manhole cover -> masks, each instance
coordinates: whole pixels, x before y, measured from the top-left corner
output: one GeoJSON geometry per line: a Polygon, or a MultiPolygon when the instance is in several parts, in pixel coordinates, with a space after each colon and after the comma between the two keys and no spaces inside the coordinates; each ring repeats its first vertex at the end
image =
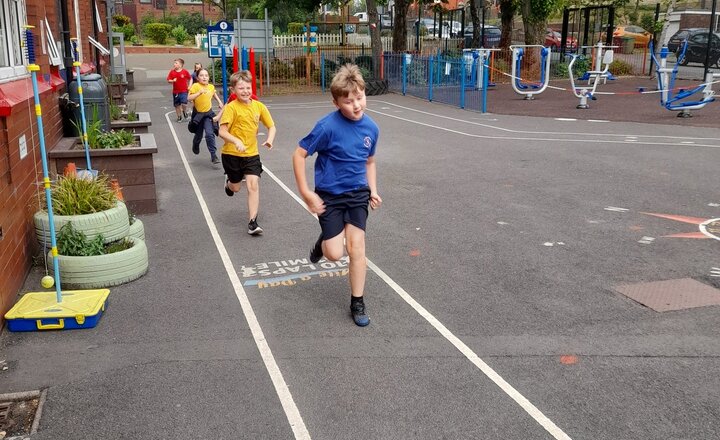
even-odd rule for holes
{"type": "Polygon", "coordinates": [[[720,290],[707,285],[690,278],[672,280],[622,285],[615,286],[614,290],[656,311],[661,312],[713,305],[720,305],[720,290]]]}
{"type": "Polygon", "coordinates": [[[36,417],[39,417],[39,411],[41,396],[39,392],[32,392],[28,393],[21,393],[0,395],[0,438],[13,437],[33,434],[33,427],[38,426],[35,422],[36,417]]]}

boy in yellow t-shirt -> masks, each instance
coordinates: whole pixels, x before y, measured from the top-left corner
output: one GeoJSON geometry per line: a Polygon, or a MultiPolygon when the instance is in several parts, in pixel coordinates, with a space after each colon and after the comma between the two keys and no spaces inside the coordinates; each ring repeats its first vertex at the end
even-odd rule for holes
{"type": "Polygon", "coordinates": [[[268,129],[267,138],[263,145],[271,150],[276,132],[274,122],[266,106],[262,103],[252,99],[251,83],[252,79],[251,73],[245,69],[232,75],[229,82],[231,90],[236,94],[237,99],[226,104],[222,111],[220,122],[219,135],[225,142],[221,154],[223,167],[227,176],[225,191],[228,196],[232,196],[240,190],[242,179],[246,180],[248,212],[249,219],[248,234],[253,235],[260,235],[264,231],[257,223],[257,217],[259,206],[259,181],[262,169],[258,148],[257,134],[260,121],[268,129]]]}
{"type": "Polygon", "coordinates": [[[195,126],[192,150],[194,154],[199,154],[199,146],[204,132],[207,146],[211,156],[211,163],[216,164],[221,163],[216,154],[215,134],[213,128],[213,118],[215,115],[212,109],[212,98],[214,97],[222,109],[223,104],[216,92],[214,85],[209,84],[209,72],[205,69],[198,70],[198,82],[193,83],[189,90],[188,99],[193,102],[194,106],[191,118],[190,127],[195,126]]]}

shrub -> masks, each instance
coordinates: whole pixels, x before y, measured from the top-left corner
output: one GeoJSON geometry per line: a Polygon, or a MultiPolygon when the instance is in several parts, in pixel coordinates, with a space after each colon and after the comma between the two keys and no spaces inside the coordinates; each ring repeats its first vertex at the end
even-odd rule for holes
{"type": "MultiPolygon", "coordinates": [[[[295,75],[295,77],[300,78],[305,78],[306,74],[306,61],[307,57],[303,56],[298,56],[292,59],[293,68],[295,75]]],[[[311,58],[310,63],[310,72],[311,76],[314,71],[318,68],[316,67],[314,62],[311,58]]]]}
{"type": "Polygon", "coordinates": [[[617,76],[627,76],[633,74],[633,66],[625,61],[621,60],[614,60],[609,67],[609,72],[617,76]]]}
{"type": "Polygon", "coordinates": [[[118,14],[112,16],[113,22],[116,26],[124,26],[126,25],[131,24],[131,20],[129,16],[118,14]]]}
{"type": "Polygon", "coordinates": [[[288,34],[293,35],[303,34],[303,28],[305,24],[303,23],[294,22],[290,22],[289,24],[288,22],[288,34]]]}
{"type": "Polygon", "coordinates": [[[170,15],[163,20],[163,22],[168,24],[172,27],[182,26],[189,35],[193,35],[202,33],[206,30],[207,24],[203,19],[201,14],[197,12],[190,13],[182,12],[176,16],[170,15]]]}
{"type": "Polygon", "coordinates": [[[355,63],[360,69],[365,79],[373,78],[373,57],[369,55],[360,55],[355,58],[355,63]]]}
{"type": "Polygon", "coordinates": [[[99,174],[95,179],[86,179],[75,176],[59,176],[52,186],[52,200],[54,213],[58,215],[81,215],[104,211],[114,207],[117,203],[117,197],[110,187],[107,176],[103,174],[99,174]]]}
{"type": "Polygon", "coordinates": [[[292,71],[289,65],[280,59],[274,58],[270,64],[270,77],[273,78],[284,79],[290,77],[292,71]]]}
{"type": "Polygon", "coordinates": [[[135,29],[134,25],[130,23],[131,24],[119,25],[113,26],[113,31],[116,32],[121,33],[124,35],[124,39],[127,41],[131,40],[131,39],[135,34],[135,29]]]}
{"type": "Polygon", "coordinates": [[[151,39],[154,43],[159,44],[165,44],[167,40],[168,34],[169,36],[172,29],[170,25],[163,23],[150,23],[145,26],[143,31],[145,36],[151,39]]]}
{"type": "Polygon", "coordinates": [[[174,27],[171,31],[172,36],[176,39],[177,44],[181,45],[185,43],[184,42],[190,38],[189,34],[186,30],[182,25],[179,25],[174,27]]]}

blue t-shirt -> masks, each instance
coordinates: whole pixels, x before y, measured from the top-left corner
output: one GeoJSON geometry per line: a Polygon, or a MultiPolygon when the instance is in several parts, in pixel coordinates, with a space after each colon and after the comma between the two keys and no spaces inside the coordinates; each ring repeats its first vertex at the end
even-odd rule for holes
{"type": "Polygon", "coordinates": [[[376,123],[366,114],[358,121],[347,119],[339,110],[325,116],[317,122],[312,131],[299,142],[299,146],[307,151],[308,155],[318,154],[315,164],[315,188],[333,194],[341,194],[363,188],[368,187],[366,164],[369,157],[374,156],[379,134],[379,129],[376,123]]]}

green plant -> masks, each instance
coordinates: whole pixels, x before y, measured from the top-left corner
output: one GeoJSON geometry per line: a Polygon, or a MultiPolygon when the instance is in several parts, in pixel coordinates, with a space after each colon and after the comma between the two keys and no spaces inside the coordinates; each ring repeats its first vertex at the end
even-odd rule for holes
{"type": "Polygon", "coordinates": [[[140,43],[140,39],[137,35],[133,35],[130,39],[130,41],[132,44],[136,44],[140,43]]]}
{"type": "Polygon", "coordinates": [[[96,146],[91,148],[100,149],[115,149],[134,144],[135,140],[133,133],[122,128],[121,130],[106,132],[101,133],[98,137],[96,146]]]}
{"type": "Polygon", "coordinates": [[[293,22],[289,22],[291,23],[288,23],[288,34],[291,35],[297,35],[302,33],[303,31],[303,27],[306,25],[303,23],[293,22]]]}
{"type": "Polygon", "coordinates": [[[118,105],[114,102],[111,99],[109,103],[109,108],[110,116],[111,120],[117,120],[121,118],[122,114],[122,110],[119,105],[118,105]]]}
{"type": "Polygon", "coordinates": [[[57,236],[58,254],[66,256],[88,256],[101,255],[105,254],[104,239],[101,233],[94,238],[90,241],[82,231],[78,231],[74,229],[72,222],[68,222],[61,227],[57,236]]]}
{"type": "Polygon", "coordinates": [[[143,28],[144,35],[151,39],[154,43],[161,44],[165,44],[170,33],[172,29],[171,25],[163,23],[149,23],[143,28]]]}
{"type": "Polygon", "coordinates": [[[614,75],[619,76],[627,76],[633,74],[633,66],[625,61],[617,59],[612,62],[609,67],[609,71],[614,75]]]}
{"type": "Polygon", "coordinates": [[[133,242],[127,239],[128,238],[123,238],[123,239],[109,243],[105,245],[103,251],[104,254],[110,254],[118,252],[129,249],[133,247],[133,242]]]}
{"type": "Polygon", "coordinates": [[[135,28],[133,24],[125,24],[127,25],[117,26],[113,26],[112,28],[114,32],[116,32],[123,33],[125,41],[129,41],[135,34],[135,28]]]}
{"type": "MultiPolygon", "coordinates": [[[[88,122],[86,118],[87,143],[89,148],[96,148],[98,137],[102,132],[103,121],[99,119],[99,113],[97,105],[93,105],[91,118],[88,122]]],[[[83,131],[82,122],[73,119],[72,123],[76,130],[77,135],[82,139],[83,135],[83,131]]]]}
{"type": "Polygon", "coordinates": [[[131,24],[131,18],[125,15],[117,14],[112,16],[113,21],[115,25],[120,26],[125,26],[123,25],[131,24]]]}
{"type": "Polygon", "coordinates": [[[138,116],[136,110],[136,102],[132,102],[132,104],[128,105],[127,109],[126,116],[127,121],[132,122],[136,121],[138,120],[138,116]]]}
{"type": "MultiPolygon", "coordinates": [[[[99,174],[96,178],[92,179],[80,178],[76,176],[59,176],[52,185],[52,194],[53,212],[58,215],[83,215],[107,210],[113,207],[117,204],[117,195],[111,190],[107,176],[103,174],[99,174]]],[[[41,194],[44,196],[44,190],[41,194]]]]}
{"type": "Polygon", "coordinates": [[[185,41],[189,39],[190,37],[188,33],[185,28],[181,25],[178,25],[171,29],[171,34],[178,44],[182,45],[185,41]]]}

